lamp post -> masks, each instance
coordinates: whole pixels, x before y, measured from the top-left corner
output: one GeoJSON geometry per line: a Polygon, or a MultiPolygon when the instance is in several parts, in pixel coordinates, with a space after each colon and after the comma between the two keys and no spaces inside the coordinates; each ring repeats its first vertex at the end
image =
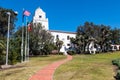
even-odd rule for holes
{"type": "MultiPolygon", "coordinates": [[[[10,23],[10,19],[11,13],[9,12],[7,12],[8,18],[8,26],[7,39],[7,43],[6,56],[6,65],[8,65],[8,57],[9,45],[9,35],[10,23]]],[[[17,15],[19,13],[16,11],[15,10],[14,15],[17,15]]]]}
{"type": "Polygon", "coordinates": [[[8,18],[8,26],[7,39],[7,43],[6,56],[6,65],[8,65],[8,56],[9,44],[9,33],[10,23],[10,19],[11,13],[9,12],[7,12],[8,18]]]}

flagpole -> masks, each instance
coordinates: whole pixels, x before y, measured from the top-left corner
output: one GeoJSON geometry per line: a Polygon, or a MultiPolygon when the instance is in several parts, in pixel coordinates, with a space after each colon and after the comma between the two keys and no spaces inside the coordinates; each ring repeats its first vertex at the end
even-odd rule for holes
{"type": "MultiPolygon", "coordinates": [[[[28,58],[28,62],[29,60],[29,30],[28,33],[28,52],[27,50],[28,54],[27,52],[28,58]]],[[[28,27],[29,27],[29,26],[28,25],[28,27]]]]}
{"type": "Polygon", "coordinates": [[[25,61],[28,59],[26,58],[27,56],[27,22],[28,20],[26,16],[26,29],[25,42],[25,61]]]}
{"type": "Polygon", "coordinates": [[[26,10],[25,10],[23,14],[26,16],[26,28],[25,32],[26,30],[25,35],[25,55],[24,53],[25,57],[24,55],[25,61],[27,61],[28,53],[28,44],[27,46],[28,42],[28,35],[27,28],[28,16],[30,16],[30,12],[26,10]]]}
{"type": "Polygon", "coordinates": [[[23,62],[23,50],[24,38],[24,23],[22,23],[22,27],[23,25],[22,30],[22,37],[21,50],[21,62],[23,62]]]}
{"type": "MultiPolygon", "coordinates": [[[[22,37],[21,50],[21,62],[23,62],[23,50],[24,38],[24,16],[22,12],[22,37]]],[[[24,9],[23,7],[23,11],[24,13],[24,9]]]]}

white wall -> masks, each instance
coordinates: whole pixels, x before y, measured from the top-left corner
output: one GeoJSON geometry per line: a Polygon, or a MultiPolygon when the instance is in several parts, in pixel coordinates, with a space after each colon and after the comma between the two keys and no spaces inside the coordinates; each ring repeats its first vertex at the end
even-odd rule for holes
{"type": "Polygon", "coordinates": [[[71,37],[75,38],[76,34],[76,33],[67,32],[57,31],[50,31],[51,33],[54,37],[54,42],[56,42],[56,36],[58,35],[60,40],[64,42],[62,47],[60,51],[62,52],[66,52],[67,51],[64,49],[68,49],[71,45],[70,40],[71,39],[68,40],[67,37],[68,36],[70,37],[68,38],[73,38],[71,37]],[[70,45],[68,45],[69,43],[70,45]]]}

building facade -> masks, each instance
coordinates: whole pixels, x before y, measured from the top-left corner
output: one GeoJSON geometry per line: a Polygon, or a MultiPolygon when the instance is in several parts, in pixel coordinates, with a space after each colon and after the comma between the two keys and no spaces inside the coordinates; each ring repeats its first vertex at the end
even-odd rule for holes
{"type": "Polygon", "coordinates": [[[40,7],[36,9],[35,12],[33,19],[33,23],[41,23],[44,29],[49,31],[50,33],[51,31],[51,35],[52,34],[54,38],[54,42],[56,42],[56,38],[60,38],[58,39],[64,42],[63,43],[61,50],[60,48],[60,52],[64,52],[65,55],[67,55],[66,51],[67,51],[69,47],[71,47],[70,37],[71,39],[72,37],[75,38],[76,34],[76,33],[64,31],[54,30],[49,30],[49,22],[47,17],[46,19],[46,14],[40,7]]]}
{"type": "Polygon", "coordinates": [[[49,24],[48,19],[47,17],[46,19],[46,14],[39,6],[35,11],[35,13],[33,19],[33,23],[41,23],[44,29],[49,30],[49,26],[48,28],[49,25],[48,22],[49,24]]]}

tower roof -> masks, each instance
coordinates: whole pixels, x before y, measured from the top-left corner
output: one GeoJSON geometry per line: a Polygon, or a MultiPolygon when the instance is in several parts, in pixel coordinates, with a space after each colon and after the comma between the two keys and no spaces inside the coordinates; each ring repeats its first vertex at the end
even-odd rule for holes
{"type": "Polygon", "coordinates": [[[46,13],[39,7],[35,10],[35,14],[36,12],[39,13],[46,13]]]}

